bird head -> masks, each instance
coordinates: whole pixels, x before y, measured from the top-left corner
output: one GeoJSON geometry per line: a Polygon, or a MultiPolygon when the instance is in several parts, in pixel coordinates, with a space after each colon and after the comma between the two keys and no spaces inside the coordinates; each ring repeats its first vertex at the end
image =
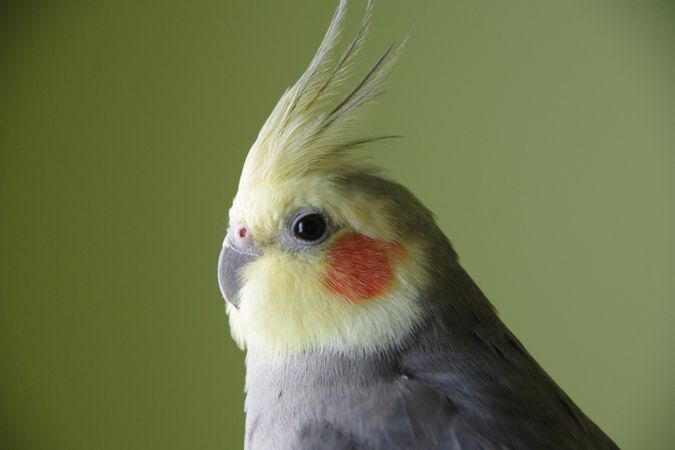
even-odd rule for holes
{"type": "Polygon", "coordinates": [[[242,348],[283,356],[312,349],[341,352],[364,352],[383,349],[396,344],[419,324],[425,308],[418,298],[429,279],[429,256],[441,235],[431,214],[407,189],[383,176],[379,170],[365,162],[361,155],[361,147],[387,137],[358,138],[351,135],[349,126],[363,109],[380,95],[402,46],[390,46],[369,71],[350,88],[340,89],[350,78],[350,69],[367,33],[372,13],[372,2],[368,2],[360,27],[341,55],[336,58],[336,49],[345,16],[346,0],[339,3],[319,49],[300,79],[285,92],[262,128],[245,161],[237,193],[229,213],[229,227],[219,259],[219,284],[226,300],[233,336],[242,348]]]}

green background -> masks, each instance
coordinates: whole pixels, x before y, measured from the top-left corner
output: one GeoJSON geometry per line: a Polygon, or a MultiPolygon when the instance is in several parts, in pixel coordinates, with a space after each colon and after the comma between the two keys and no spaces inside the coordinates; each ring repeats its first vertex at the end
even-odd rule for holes
{"type": "MultiPolygon", "coordinates": [[[[243,159],[258,130],[283,90],[301,73],[320,41],[336,1],[92,1],[3,2],[0,24],[0,449],[237,449],[243,442],[243,355],[232,343],[215,276],[216,261],[243,159]]],[[[385,97],[374,110],[363,134],[405,134],[376,153],[376,159],[434,210],[466,266],[525,345],[570,395],[622,448],[645,450],[675,447],[675,157],[675,4],[666,1],[578,0],[568,1],[379,1],[365,60],[371,63],[387,44],[416,26],[385,97]]],[[[364,2],[354,0],[348,17],[353,31],[364,2]]]]}

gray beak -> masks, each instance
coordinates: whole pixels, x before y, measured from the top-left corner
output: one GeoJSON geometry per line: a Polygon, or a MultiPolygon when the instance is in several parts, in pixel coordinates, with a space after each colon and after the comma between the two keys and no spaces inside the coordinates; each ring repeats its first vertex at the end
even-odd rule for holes
{"type": "Polygon", "coordinates": [[[225,300],[238,308],[240,303],[239,292],[242,286],[242,276],[241,272],[244,267],[258,259],[262,255],[255,247],[250,238],[239,238],[238,235],[228,232],[224,245],[220,253],[218,261],[218,281],[221,292],[225,300]]]}

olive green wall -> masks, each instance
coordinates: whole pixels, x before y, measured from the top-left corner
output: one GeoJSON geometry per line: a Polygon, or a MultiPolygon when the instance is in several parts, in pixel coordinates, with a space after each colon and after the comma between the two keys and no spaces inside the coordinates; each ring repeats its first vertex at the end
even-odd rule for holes
{"type": "MultiPolygon", "coordinates": [[[[246,151],[280,94],[301,73],[319,42],[334,7],[335,1],[86,1],[23,1],[0,9],[0,448],[21,450],[240,449],[243,439],[243,357],[231,340],[215,276],[216,257],[226,228],[226,215],[246,151]]],[[[531,352],[563,387],[624,449],[650,450],[675,447],[675,330],[675,68],[675,6],[667,1],[580,0],[560,1],[520,0],[380,1],[365,59],[371,62],[387,43],[415,28],[386,96],[374,110],[366,132],[402,134],[407,138],[379,147],[376,158],[434,210],[469,270],[531,352]]],[[[355,0],[350,12],[352,30],[364,3],[355,0]]]]}

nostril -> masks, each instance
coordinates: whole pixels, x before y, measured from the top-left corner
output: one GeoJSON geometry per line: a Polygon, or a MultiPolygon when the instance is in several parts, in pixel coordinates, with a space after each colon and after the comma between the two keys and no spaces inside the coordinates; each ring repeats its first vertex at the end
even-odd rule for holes
{"type": "Polygon", "coordinates": [[[246,238],[247,234],[247,230],[246,227],[242,227],[238,230],[238,234],[241,239],[242,239],[246,238]]]}

